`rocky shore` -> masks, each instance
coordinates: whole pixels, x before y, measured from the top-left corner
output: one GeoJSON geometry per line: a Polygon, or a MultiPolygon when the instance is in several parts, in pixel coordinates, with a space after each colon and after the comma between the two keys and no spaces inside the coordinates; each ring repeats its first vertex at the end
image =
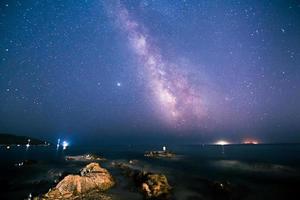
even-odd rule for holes
{"type": "MultiPolygon", "coordinates": [[[[45,194],[32,198],[35,200],[55,200],[64,199],[69,200],[86,199],[113,200],[112,196],[111,196],[105,192],[116,184],[114,179],[107,169],[101,167],[98,163],[92,162],[81,169],[79,174],[73,174],[65,176],[56,186],[52,188],[45,194]]],[[[146,199],[154,199],[165,200],[170,199],[172,187],[169,184],[166,176],[162,174],[158,173],[148,172],[138,169],[132,167],[132,164],[137,163],[130,160],[129,164],[121,162],[112,162],[112,166],[117,169],[121,170],[122,174],[131,179],[139,192],[140,191],[146,199]]]]}
{"type": "MultiPolygon", "coordinates": [[[[121,160],[114,160],[103,164],[108,168],[104,168],[97,162],[105,159],[92,154],[83,154],[85,155],[73,156],[66,156],[65,159],[72,161],[84,161],[82,162],[92,161],[80,170],[78,174],[62,173],[56,181],[57,185],[53,187],[46,193],[33,198],[36,200],[54,200],[65,199],[67,200],[88,199],[110,200],[119,199],[119,197],[115,196],[115,189],[117,190],[121,188],[124,189],[130,193],[133,193],[143,199],[162,200],[170,200],[176,198],[176,186],[174,189],[169,183],[167,176],[154,169],[148,168],[142,160],[131,160],[127,161],[121,160]],[[117,184],[117,185],[113,190],[108,190],[111,188],[117,184]],[[113,174],[115,179],[111,174],[107,169],[109,169],[113,174]]],[[[210,199],[240,199],[247,195],[247,189],[223,180],[221,181],[217,181],[199,178],[198,185],[194,187],[204,192],[202,193],[191,194],[185,199],[203,199],[203,197],[210,199]]],[[[175,154],[168,151],[152,151],[145,153],[145,156],[154,157],[172,158],[176,156],[175,154]]],[[[69,164],[73,165],[76,163],[71,163],[69,164]]],[[[81,165],[84,163],[77,163],[81,165]]]]}
{"type": "Polygon", "coordinates": [[[36,200],[44,200],[65,199],[69,200],[82,199],[94,199],[107,200],[111,198],[103,192],[114,186],[115,183],[112,176],[107,170],[103,168],[97,163],[90,163],[80,171],[80,175],[69,175],[59,182],[55,187],[51,189],[45,194],[34,198],[36,200]]]}

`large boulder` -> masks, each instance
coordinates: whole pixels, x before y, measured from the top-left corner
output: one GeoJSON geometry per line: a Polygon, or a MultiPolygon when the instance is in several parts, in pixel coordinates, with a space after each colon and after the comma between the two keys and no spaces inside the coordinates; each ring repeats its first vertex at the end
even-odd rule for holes
{"type": "Polygon", "coordinates": [[[142,184],[142,190],[148,199],[149,198],[160,198],[164,199],[169,197],[171,188],[165,175],[161,174],[146,173],[143,178],[144,180],[144,182],[142,184]]]}
{"type": "Polygon", "coordinates": [[[171,187],[169,184],[166,176],[162,174],[150,172],[142,171],[139,167],[135,166],[135,167],[129,164],[120,162],[113,162],[112,165],[122,170],[125,175],[131,178],[132,178],[135,183],[135,184],[142,192],[147,199],[170,199],[171,195],[171,187]]]}
{"type": "MultiPolygon", "coordinates": [[[[99,163],[90,163],[85,167],[81,170],[80,175],[69,175],[59,182],[54,188],[49,190],[49,192],[42,196],[41,199],[80,199],[94,191],[100,191],[98,192],[105,191],[111,187],[115,184],[113,179],[109,172],[105,169],[100,167],[99,163]]],[[[106,199],[104,198],[100,198],[101,194],[99,193],[99,199],[106,199]]]]}

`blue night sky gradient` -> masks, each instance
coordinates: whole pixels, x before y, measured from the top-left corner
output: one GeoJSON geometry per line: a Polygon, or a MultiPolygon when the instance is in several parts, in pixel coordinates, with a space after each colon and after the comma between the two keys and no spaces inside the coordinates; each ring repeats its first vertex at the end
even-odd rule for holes
{"type": "MultiPolygon", "coordinates": [[[[59,137],[69,139],[76,143],[101,139],[113,142],[124,143],[157,141],[190,142],[197,143],[213,141],[220,138],[235,141],[248,137],[256,138],[266,142],[300,142],[300,1],[279,0],[271,1],[264,0],[246,1],[163,1],[159,0],[125,1],[110,1],[88,0],[82,1],[60,0],[29,0],[23,1],[3,0],[0,7],[0,131],[55,140],[59,137]],[[156,52],[159,58],[163,59],[165,74],[158,78],[147,71],[143,59],[147,59],[152,55],[140,56],[132,46],[130,38],[136,33],[146,36],[147,47],[156,52]],[[171,91],[177,101],[173,111],[180,113],[176,119],[166,120],[170,115],[169,102],[158,98],[161,92],[157,92],[159,83],[164,84],[163,91],[171,91]],[[130,20],[138,25],[137,29],[132,29],[119,17],[122,12],[128,13],[130,20]],[[179,92],[174,83],[184,84],[183,90],[179,92]],[[185,104],[188,99],[202,103],[185,104]],[[191,94],[187,90],[196,92],[191,94]]],[[[152,72],[160,72],[160,68],[156,65],[152,72]]]]}

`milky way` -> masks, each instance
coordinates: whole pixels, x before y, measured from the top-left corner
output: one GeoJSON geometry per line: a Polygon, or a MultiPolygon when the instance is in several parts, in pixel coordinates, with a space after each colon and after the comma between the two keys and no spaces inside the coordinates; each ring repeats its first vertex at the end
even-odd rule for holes
{"type": "Polygon", "coordinates": [[[180,142],[214,142],[221,139],[228,141],[243,141],[248,138],[266,142],[291,142],[300,141],[300,44],[300,8],[299,1],[272,1],[264,0],[242,1],[193,1],[125,0],[79,1],[73,2],[57,0],[47,1],[37,0],[17,1],[3,0],[0,6],[0,24],[1,28],[0,49],[0,132],[34,136],[55,141],[59,138],[69,138],[82,144],[106,138],[114,143],[120,141],[127,144],[133,142],[154,142],[165,138],[180,142]]]}
{"type": "Polygon", "coordinates": [[[151,41],[151,35],[147,32],[145,27],[131,16],[127,9],[121,6],[119,6],[117,10],[117,19],[122,31],[126,33],[131,49],[133,50],[139,61],[143,71],[145,72],[147,82],[151,91],[155,104],[159,111],[159,115],[163,115],[163,119],[171,123],[172,127],[181,128],[195,124],[199,125],[198,121],[205,114],[202,101],[201,96],[197,90],[191,86],[188,79],[176,64],[170,63],[164,59],[160,53],[158,46],[155,46],[151,41]]]}

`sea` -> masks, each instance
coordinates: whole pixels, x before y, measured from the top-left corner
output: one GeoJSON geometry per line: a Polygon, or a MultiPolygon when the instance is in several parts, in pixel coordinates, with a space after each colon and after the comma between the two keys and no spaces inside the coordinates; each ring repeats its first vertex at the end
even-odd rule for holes
{"type": "Polygon", "coordinates": [[[26,199],[46,193],[50,188],[55,186],[58,179],[68,174],[76,174],[88,163],[64,160],[66,155],[80,155],[88,153],[96,154],[108,160],[99,162],[101,166],[107,168],[116,181],[116,185],[106,192],[115,200],[134,200],[143,199],[142,195],[129,178],[126,177],[110,164],[114,162],[125,162],[134,161],[142,170],[165,174],[172,188],[172,199],[179,200],[232,199],[245,199],[249,200],[268,199],[288,199],[300,197],[300,144],[277,144],[237,145],[212,145],[201,144],[197,145],[168,145],[167,149],[179,155],[174,159],[144,157],[144,151],[163,149],[161,145],[121,145],[89,146],[70,146],[64,150],[55,146],[31,146],[27,148],[23,146],[11,146],[9,150],[4,146],[0,146],[0,199],[26,199]],[[223,191],[217,191],[214,184],[222,184],[229,186],[223,191]],[[31,160],[26,164],[19,166],[23,160],[31,160]]]}

